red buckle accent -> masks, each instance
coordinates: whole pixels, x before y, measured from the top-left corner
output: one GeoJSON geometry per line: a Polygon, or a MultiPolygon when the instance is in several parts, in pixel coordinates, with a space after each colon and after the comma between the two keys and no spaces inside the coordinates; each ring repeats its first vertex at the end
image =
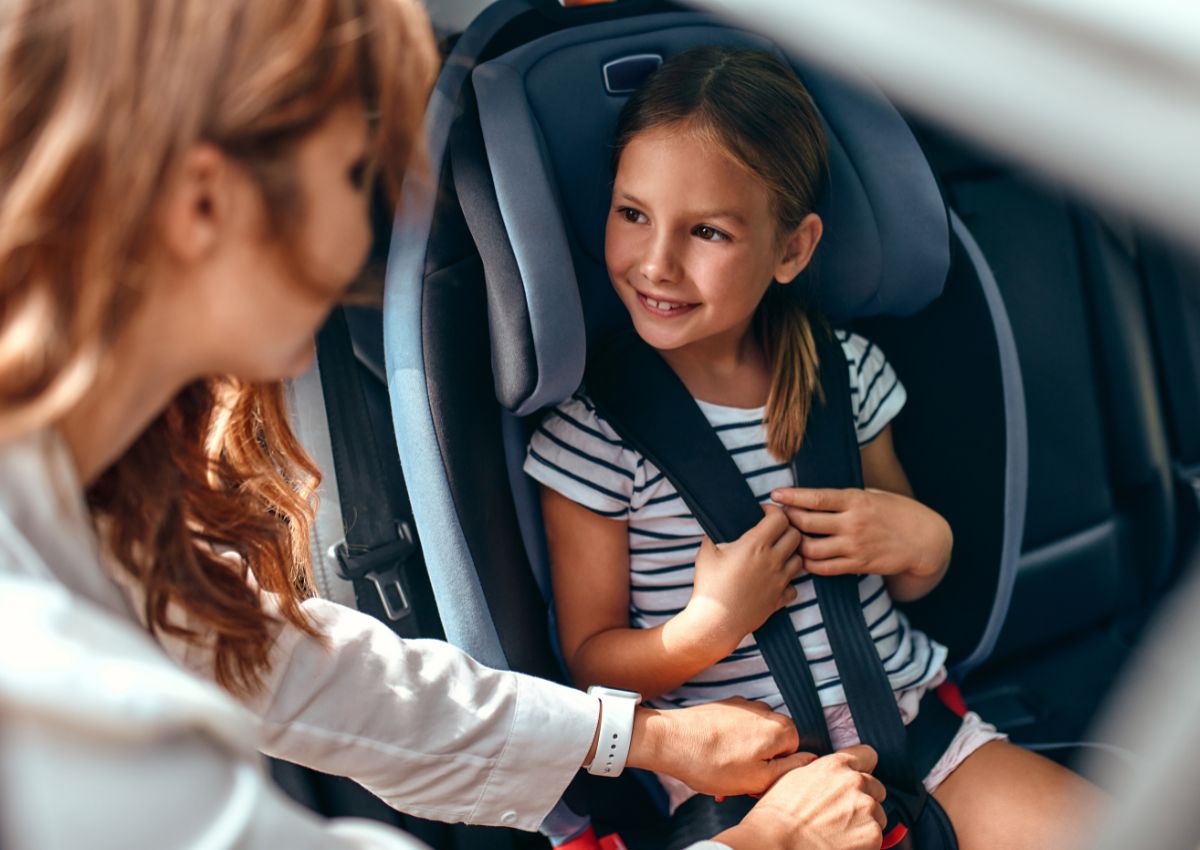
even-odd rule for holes
{"type": "Polygon", "coordinates": [[[903,824],[897,824],[891,831],[884,836],[882,841],[881,850],[888,850],[898,844],[905,838],[908,833],[908,828],[903,824]]]}
{"type": "Polygon", "coordinates": [[[589,826],[586,830],[572,840],[557,846],[556,850],[627,850],[626,845],[616,832],[597,839],[593,828],[589,826]]]}
{"type": "Polygon", "coordinates": [[[593,829],[590,825],[585,831],[570,841],[557,846],[557,850],[601,850],[593,829]]]}
{"type": "Polygon", "coordinates": [[[948,681],[943,683],[936,688],[935,692],[944,705],[960,717],[964,717],[968,710],[965,700],[957,684],[948,681]]]}

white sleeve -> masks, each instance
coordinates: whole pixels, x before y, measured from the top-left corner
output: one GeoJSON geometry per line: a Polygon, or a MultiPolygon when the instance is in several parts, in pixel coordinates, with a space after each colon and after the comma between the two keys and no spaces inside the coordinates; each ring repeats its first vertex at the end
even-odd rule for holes
{"type": "MultiPolygon", "coordinates": [[[[444,641],[402,639],[382,623],[365,614],[327,600],[310,598],[301,605],[323,639],[312,637],[283,621],[270,653],[271,668],[258,694],[242,701],[260,720],[256,745],[265,754],[331,774],[350,777],[396,809],[426,819],[536,830],[580,767],[593,740],[599,713],[599,700],[578,690],[533,677],[487,668],[444,641]]],[[[211,649],[159,633],[159,644],[175,661],[207,680],[213,677],[211,649]]],[[[122,581],[135,610],[142,610],[140,587],[126,578],[122,581]]],[[[189,627],[187,614],[173,607],[170,620],[189,627]]],[[[271,593],[262,593],[268,611],[276,605],[271,593]]]]}
{"type": "Polygon", "coordinates": [[[272,672],[261,696],[246,705],[262,719],[260,749],[267,754],[333,774],[350,776],[396,809],[427,819],[536,829],[580,767],[591,744],[599,712],[599,700],[579,691],[529,676],[486,668],[446,643],[430,640],[403,640],[370,616],[324,600],[308,600],[303,607],[326,637],[326,647],[291,626],[285,626],[272,652],[272,672]]]}

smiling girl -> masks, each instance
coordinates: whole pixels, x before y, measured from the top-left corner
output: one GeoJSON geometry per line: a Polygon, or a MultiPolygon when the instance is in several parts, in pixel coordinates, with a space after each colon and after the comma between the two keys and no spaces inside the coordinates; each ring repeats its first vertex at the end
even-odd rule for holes
{"type": "MultiPolygon", "coordinates": [[[[623,441],[582,392],[550,413],[531,440],[525,470],[541,483],[562,652],[577,686],[601,682],[634,690],[657,706],[687,706],[738,694],[787,710],[751,633],[779,608],[786,606],[811,669],[835,748],[858,741],[816,602],[811,576],[858,573],[861,608],[905,722],[914,719],[922,694],[945,680],[946,649],[910,625],[894,602],[920,598],[938,584],[949,564],[953,536],[945,519],[916,500],[893,448],[890,423],[905,403],[905,390],[881,351],[862,336],[834,330],[846,356],[866,490],[796,489],[788,461],[798,451],[819,379],[814,336],[827,331],[782,289],[806,268],[822,236],[822,221],[813,211],[828,167],[823,129],[806,90],[787,67],[767,54],[709,47],[687,51],[664,65],[628,102],[619,118],[615,141],[616,173],[604,247],[608,272],[637,332],[676,371],[764,506],[764,520],[735,543],[715,547],[662,472],[623,441]]],[[[923,781],[952,817],[964,848],[991,846],[1046,848],[1061,846],[1090,790],[1075,774],[1015,746],[970,712],[947,750],[923,781]]],[[[695,792],[664,777],[674,809],[695,792]]]]}

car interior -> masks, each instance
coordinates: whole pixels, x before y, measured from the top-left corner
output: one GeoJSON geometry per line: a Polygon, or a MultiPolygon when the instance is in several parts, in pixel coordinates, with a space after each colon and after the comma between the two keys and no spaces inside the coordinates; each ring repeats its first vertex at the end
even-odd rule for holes
{"type": "MultiPolygon", "coordinates": [[[[951,649],[950,671],[971,708],[1020,743],[1086,772],[1096,759],[1121,763],[1128,755],[1092,727],[1101,706],[1197,543],[1200,510],[1200,262],[1115,211],[1094,208],[1035,176],[896,109],[865,81],[843,79],[792,58],[760,35],[662,0],[638,0],[568,9],[535,0],[501,0],[444,43],[447,58],[426,118],[429,171],[411,174],[397,213],[377,204],[377,241],[367,277],[383,281],[383,303],[340,307],[318,338],[319,366],[291,386],[295,429],[326,476],[313,544],[316,592],[378,616],[403,636],[446,638],[486,664],[567,682],[555,645],[547,560],[535,484],[521,472],[527,436],[545,411],[577,389],[590,348],[627,320],[604,274],[602,234],[612,176],[607,151],[617,111],[630,91],[661,61],[697,43],[761,46],[789,59],[812,92],[831,138],[831,189],[821,208],[830,238],[805,284],[834,324],[859,331],[885,349],[910,394],[894,428],[897,450],[920,498],[951,521],[956,548],[947,578],[929,597],[905,606],[912,620],[951,649]]],[[[420,822],[396,813],[350,782],[277,762],[272,771],[288,793],[320,814],[370,817],[398,824],[436,848],[544,848],[549,838],[500,829],[420,822]]],[[[591,821],[600,833],[618,830],[631,849],[661,847],[664,800],[652,777],[628,775],[614,782],[581,775],[542,831],[559,844],[591,821]]]]}

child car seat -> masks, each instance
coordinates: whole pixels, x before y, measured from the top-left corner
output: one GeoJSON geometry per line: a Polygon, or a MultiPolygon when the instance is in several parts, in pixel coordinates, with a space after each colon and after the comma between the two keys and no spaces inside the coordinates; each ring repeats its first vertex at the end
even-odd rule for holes
{"type": "MultiPolygon", "coordinates": [[[[387,369],[397,441],[446,637],[488,664],[561,679],[547,616],[548,574],[536,490],[522,472],[527,418],[571,395],[582,378],[588,345],[628,319],[604,276],[602,236],[611,178],[607,149],[618,109],[649,67],[693,45],[715,43],[774,48],[763,38],[661,3],[569,10],[544,10],[524,0],[492,5],[460,38],[436,87],[427,121],[431,181],[417,174],[407,183],[390,255],[384,319],[387,369]]],[[[835,323],[875,317],[870,331],[904,378],[911,400],[895,426],[899,452],[921,498],[948,518],[956,533],[954,565],[938,590],[908,609],[912,620],[950,647],[952,673],[959,676],[986,659],[1002,623],[1021,537],[1024,508],[1024,413],[1013,339],[987,266],[963,224],[947,211],[921,151],[894,109],[863,85],[852,85],[795,62],[826,123],[831,145],[831,182],[821,207],[828,233],[807,284],[835,323]]],[[[560,834],[571,824],[561,821],[546,828],[560,834]]]]}

